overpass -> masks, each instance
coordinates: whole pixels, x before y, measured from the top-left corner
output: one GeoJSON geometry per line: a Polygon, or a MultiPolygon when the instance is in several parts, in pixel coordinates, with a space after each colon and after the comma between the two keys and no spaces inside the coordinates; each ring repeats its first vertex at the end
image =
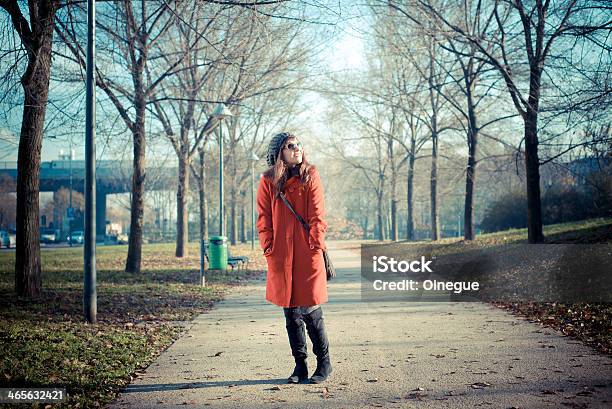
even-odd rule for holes
{"type": "MultiPolygon", "coordinates": [[[[107,194],[126,193],[131,191],[132,161],[100,160],[96,164],[96,235],[100,237],[105,235],[106,215],[106,198],[107,194]]],[[[63,187],[68,188],[72,185],[73,190],[84,194],[85,182],[85,160],[56,160],[41,163],[40,172],[40,192],[54,192],[63,187]]],[[[178,172],[178,167],[155,167],[146,169],[145,190],[164,190],[176,183],[178,172]]],[[[17,181],[17,162],[0,162],[0,175],[7,175],[17,181]]]]}

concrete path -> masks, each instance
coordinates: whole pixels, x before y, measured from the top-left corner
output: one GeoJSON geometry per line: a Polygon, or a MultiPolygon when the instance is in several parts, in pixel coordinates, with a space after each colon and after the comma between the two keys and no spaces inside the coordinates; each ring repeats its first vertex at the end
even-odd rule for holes
{"type": "MultiPolygon", "coordinates": [[[[359,256],[357,250],[344,249],[342,243],[329,243],[333,261],[338,271],[338,279],[329,284],[331,302],[323,307],[334,371],[326,383],[319,385],[302,384],[290,385],[284,383],[293,368],[282,310],[265,302],[265,278],[236,289],[214,309],[196,319],[187,333],[178,340],[126,389],[110,407],[121,408],[211,407],[216,408],[353,408],[376,407],[399,408],[612,408],[612,360],[573,340],[484,304],[476,303],[361,303],[360,298],[359,256]]],[[[309,363],[312,372],[316,364],[309,342],[309,363]]]]}

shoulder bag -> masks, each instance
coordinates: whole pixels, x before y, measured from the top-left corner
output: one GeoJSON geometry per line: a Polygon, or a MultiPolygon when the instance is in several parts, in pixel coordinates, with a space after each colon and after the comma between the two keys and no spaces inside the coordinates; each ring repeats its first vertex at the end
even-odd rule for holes
{"type": "MultiPolygon", "coordinates": [[[[322,249],[327,278],[327,280],[331,280],[332,278],[336,277],[336,273],[328,253],[326,249],[322,249]]],[[[287,199],[283,192],[280,192],[280,196],[285,204],[295,216],[304,228],[309,235],[310,227],[299,214],[296,213],[292,206],[287,199]]]]}

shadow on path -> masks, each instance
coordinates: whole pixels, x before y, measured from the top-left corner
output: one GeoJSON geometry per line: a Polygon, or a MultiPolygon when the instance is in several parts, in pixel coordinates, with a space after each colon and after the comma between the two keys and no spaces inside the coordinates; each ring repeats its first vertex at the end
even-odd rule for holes
{"type": "Polygon", "coordinates": [[[277,379],[261,379],[229,381],[215,381],[197,382],[168,384],[147,384],[129,385],[122,393],[129,393],[150,392],[176,390],[187,389],[195,389],[217,387],[232,387],[250,385],[272,385],[287,384],[287,378],[281,378],[277,379]]]}

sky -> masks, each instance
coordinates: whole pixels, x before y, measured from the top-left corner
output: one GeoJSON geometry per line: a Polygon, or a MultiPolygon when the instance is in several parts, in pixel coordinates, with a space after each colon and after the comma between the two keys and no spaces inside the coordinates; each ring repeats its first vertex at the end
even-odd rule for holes
{"type": "MultiPolygon", "coordinates": [[[[346,70],[354,70],[359,69],[365,65],[364,48],[360,33],[355,29],[356,25],[354,19],[343,16],[340,24],[334,27],[330,45],[326,44],[326,49],[317,56],[322,63],[317,71],[325,73],[337,73],[346,70]]],[[[43,140],[42,155],[42,161],[57,160],[61,151],[68,152],[72,146],[75,152],[74,160],[84,160],[84,128],[81,134],[77,130],[64,128],[60,126],[51,128],[60,130],[54,132],[67,132],[53,137],[47,137],[43,140]]],[[[21,123],[22,106],[11,109],[7,118],[8,124],[0,123],[0,162],[13,162],[17,160],[17,154],[19,131],[21,123]]],[[[319,136],[330,134],[324,122],[326,106],[325,100],[315,92],[306,92],[303,97],[310,108],[307,115],[318,120],[311,121],[310,132],[319,136]]],[[[102,138],[98,135],[97,144],[97,157],[108,156],[106,147],[102,138]]],[[[50,100],[54,95],[70,93],[70,90],[62,89],[63,85],[59,88],[52,85],[50,100]]],[[[77,110],[84,113],[84,99],[82,95],[73,102],[72,108],[78,103],[77,110]]],[[[47,121],[57,114],[57,109],[50,105],[47,114],[47,121]]],[[[97,112],[98,121],[105,117],[105,113],[101,111],[101,107],[98,103],[97,112]]],[[[73,93],[78,93],[79,84],[73,84],[73,93]]],[[[108,116],[117,116],[116,111],[109,111],[108,116]]],[[[349,5],[343,12],[352,12],[349,5]]],[[[98,99],[103,92],[97,89],[98,99]]],[[[122,122],[117,127],[122,127],[122,122]]]]}

